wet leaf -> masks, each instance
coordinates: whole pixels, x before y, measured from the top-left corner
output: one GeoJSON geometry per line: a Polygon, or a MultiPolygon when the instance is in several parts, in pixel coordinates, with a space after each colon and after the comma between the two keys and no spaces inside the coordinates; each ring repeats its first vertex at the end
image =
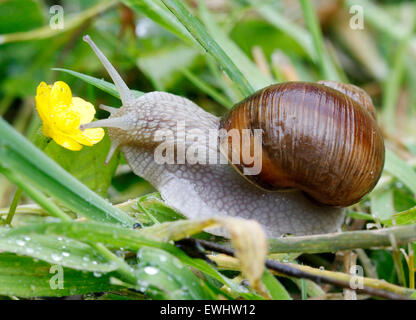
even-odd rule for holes
{"type": "Polygon", "coordinates": [[[53,297],[67,296],[107,291],[117,289],[118,287],[111,285],[109,279],[111,275],[102,275],[97,273],[78,271],[67,268],[60,269],[59,266],[28,257],[15,255],[10,253],[0,253],[0,295],[16,296],[25,298],[32,297],[46,296],[53,297]],[[62,283],[59,282],[59,272],[62,272],[62,283]]]}

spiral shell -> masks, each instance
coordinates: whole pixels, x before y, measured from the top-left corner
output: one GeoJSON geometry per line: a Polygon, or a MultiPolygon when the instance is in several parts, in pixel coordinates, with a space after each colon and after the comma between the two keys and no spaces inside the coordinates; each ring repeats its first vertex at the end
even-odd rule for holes
{"type": "MultiPolygon", "coordinates": [[[[383,168],[385,153],[383,137],[376,123],[374,108],[368,95],[362,90],[354,86],[326,81],[320,83],[292,82],[272,85],[261,90],[234,106],[227,116],[222,119],[220,126],[228,131],[232,129],[250,129],[250,133],[257,129],[262,129],[262,168],[259,174],[245,177],[268,190],[299,189],[321,204],[336,206],[348,206],[357,202],[373,189],[379,179],[383,168]]],[[[240,172],[251,165],[242,161],[234,165],[240,172]]],[[[232,153],[232,143],[228,143],[227,150],[221,150],[230,160],[232,153]]],[[[252,138],[250,142],[257,143],[252,138]]]]}

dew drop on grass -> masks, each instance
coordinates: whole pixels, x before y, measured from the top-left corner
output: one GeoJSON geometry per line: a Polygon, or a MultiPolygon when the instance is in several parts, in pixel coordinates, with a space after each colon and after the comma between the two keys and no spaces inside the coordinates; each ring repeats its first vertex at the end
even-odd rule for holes
{"type": "Polygon", "coordinates": [[[62,252],[62,255],[65,257],[69,257],[70,255],[70,253],[66,252],[62,252]]]}
{"type": "Polygon", "coordinates": [[[51,256],[52,260],[57,261],[55,262],[62,260],[62,256],[61,256],[57,254],[52,254],[51,256]]]}
{"type": "Polygon", "coordinates": [[[25,241],[21,240],[16,240],[17,245],[22,246],[24,246],[26,244],[25,241]]]}
{"type": "Polygon", "coordinates": [[[160,271],[156,268],[151,266],[148,266],[144,268],[144,272],[148,274],[149,275],[154,275],[158,273],[160,271]]]}

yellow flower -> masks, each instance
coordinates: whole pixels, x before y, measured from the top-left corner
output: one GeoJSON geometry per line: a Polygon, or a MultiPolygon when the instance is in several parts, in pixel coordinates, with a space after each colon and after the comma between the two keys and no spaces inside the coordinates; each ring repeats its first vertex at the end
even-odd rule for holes
{"type": "Polygon", "coordinates": [[[73,97],[70,89],[68,85],[61,81],[57,81],[51,86],[42,81],[37,88],[36,101],[36,107],[43,124],[42,128],[44,135],[50,137],[58,144],[70,150],[77,151],[81,149],[82,145],[91,146],[101,141],[104,136],[104,130],[100,128],[86,129],[82,132],[78,126],[91,122],[95,114],[95,109],[92,104],[78,97],[73,97]]]}

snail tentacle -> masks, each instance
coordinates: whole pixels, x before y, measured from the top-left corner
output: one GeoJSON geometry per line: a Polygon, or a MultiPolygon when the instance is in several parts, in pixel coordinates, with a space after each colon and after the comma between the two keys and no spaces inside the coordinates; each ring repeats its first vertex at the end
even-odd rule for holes
{"type": "Polygon", "coordinates": [[[113,81],[120,95],[121,100],[123,105],[131,105],[134,103],[135,99],[134,95],[130,91],[128,87],[123,80],[119,74],[113,66],[101,51],[92,40],[89,35],[84,35],[83,40],[89,44],[109,74],[113,81]]]}
{"type": "Polygon", "coordinates": [[[126,131],[134,128],[134,125],[127,116],[120,116],[122,117],[117,117],[99,120],[85,124],[80,125],[80,129],[83,130],[93,128],[107,127],[110,128],[118,128],[126,131]]]}
{"type": "Polygon", "coordinates": [[[118,109],[118,108],[111,107],[103,104],[100,104],[99,107],[102,110],[109,112],[111,114],[115,113],[118,109]]]}

